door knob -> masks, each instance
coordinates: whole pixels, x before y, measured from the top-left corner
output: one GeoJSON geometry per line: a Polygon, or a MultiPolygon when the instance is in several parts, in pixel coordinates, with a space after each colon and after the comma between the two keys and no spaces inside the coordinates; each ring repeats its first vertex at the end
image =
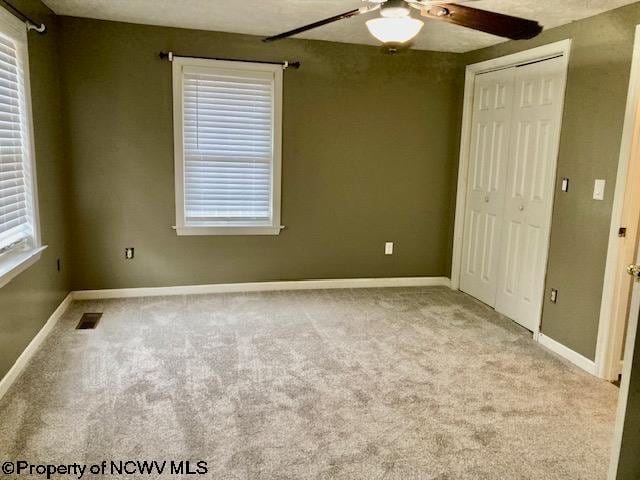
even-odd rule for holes
{"type": "Polygon", "coordinates": [[[519,208],[520,211],[524,211],[525,207],[524,205],[520,205],[519,208]]]}
{"type": "Polygon", "coordinates": [[[489,202],[489,197],[487,194],[484,198],[484,202],[487,203],[489,202]]]}
{"type": "Polygon", "coordinates": [[[633,276],[637,278],[640,278],[640,265],[632,264],[627,267],[627,270],[628,274],[633,276]]]}

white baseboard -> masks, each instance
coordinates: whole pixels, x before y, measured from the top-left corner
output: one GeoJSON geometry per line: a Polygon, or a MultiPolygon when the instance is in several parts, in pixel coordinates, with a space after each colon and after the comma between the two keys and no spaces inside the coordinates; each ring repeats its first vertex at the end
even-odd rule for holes
{"type": "Polygon", "coordinates": [[[564,358],[575,365],[589,373],[597,377],[595,362],[587,358],[545,335],[540,332],[537,336],[537,341],[542,345],[553,352],[564,358]]]}
{"type": "Polygon", "coordinates": [[[20,375],[58,321],[66,311],[73,299],[73,294],[69,293],[52,314],[41,329],[31,341],[5,376],[0,381],[0,397],[1,399],[10,387],[20,375]]]}
{"type": "Polygon", "coordinates": [[[132,288],[76,291],[71,293],[74,300],[85,300],[161,296],[243,292],[295,290],[358,288],[398,287],[450,286],[450,279],[446,277],[396,277],[392,278],[371,278],[335,279],[287,281],[218,284],[164,287],[132,288]]]}

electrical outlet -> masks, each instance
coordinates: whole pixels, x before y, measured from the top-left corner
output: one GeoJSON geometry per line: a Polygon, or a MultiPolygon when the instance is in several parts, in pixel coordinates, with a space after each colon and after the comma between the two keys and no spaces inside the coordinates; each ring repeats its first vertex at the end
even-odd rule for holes
{"type": "Polygon", "coordinates": [[[129,260],[133,259],[134,257],[134,248],[130,247],[126,248],[125,249],[125,258],[129,260]]]}
{"type": "Polygon", "coordinates": [[[569,190],[569,178],[565,177],[563,178],[562,179],[561,186],[561,190],[564,192],[568,192],[569,190]]]}
{"type": "Polygon", "coordinates": [[[385,245],[385,255],[392,255],[393,253],[393,249],[394,245],[393,242],[386,242],[385,245]]]}
{"type": "Polygon", "coordinates": [[[557,303],[557,299],[558,293],[557,289],[553,289],[552,287],[551,291],[550,298],[551,303],[557,303]]]}

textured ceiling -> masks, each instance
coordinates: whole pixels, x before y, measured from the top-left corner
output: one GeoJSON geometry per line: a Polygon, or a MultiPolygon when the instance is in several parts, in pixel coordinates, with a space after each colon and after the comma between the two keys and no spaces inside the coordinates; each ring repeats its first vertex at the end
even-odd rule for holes
{"type": "MultiPolygon", "coordinates": [[[[272,35],[361,6],[361,0],[43,0],[57,14],[118,21],[260,35],[272,35]]],[[[632,3],[638,0],[476,0],[471,6],[537,20],[547,29],[632,3]]],[[[505,41],[498,37],[439,22],[427,20],[423,29],[414,41],[413,48],[438,51],[463,52],[480,48],[505,41]]],[[[368,33],[364,24],[367,19],[375,17],[377,12],[339,22],[307,32],[298,37],[304,38],[363,44],[378,45],[377,41],[368,33]]]]}

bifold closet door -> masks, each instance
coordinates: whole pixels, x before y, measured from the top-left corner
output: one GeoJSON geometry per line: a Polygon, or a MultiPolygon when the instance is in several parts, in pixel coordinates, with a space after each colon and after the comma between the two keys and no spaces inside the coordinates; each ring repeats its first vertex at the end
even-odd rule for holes
{"type": "Polygon", "coordinates": [[[516,68],[510,147],[510,158],[507,169],[506,193],[504,201],[502,244],[495,309],[530,330],[537,332],[541,315],[552,209],[564,88],[564,60],[560,57],[516,68]]]}
{"type": "Polygon", "coordinates": [[[515,68],[511,68],[478,75],[475,80],[468,178],[460,285],[461,290],[492,306],[495,305],[501,249],[500,238],[509,148],[515,68]]]}

